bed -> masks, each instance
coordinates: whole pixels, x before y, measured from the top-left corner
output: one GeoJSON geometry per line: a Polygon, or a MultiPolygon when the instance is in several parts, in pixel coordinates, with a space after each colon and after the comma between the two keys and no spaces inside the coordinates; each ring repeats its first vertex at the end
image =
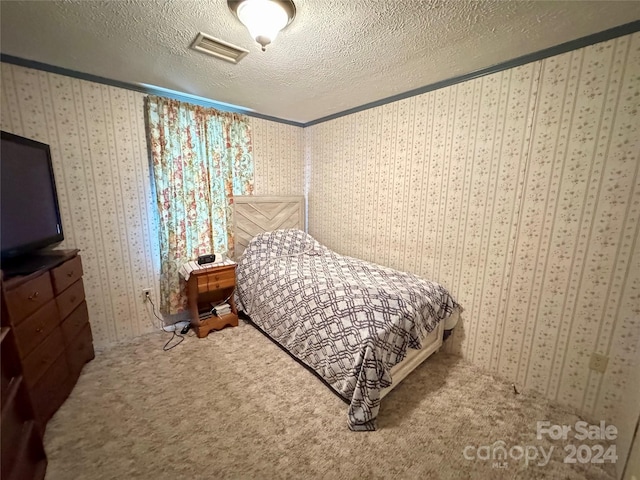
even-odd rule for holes
{"type": "Polygon", "coordinates": [[[380,400],[411,371],[441,346],[445,324],[454,322],[460,307],[444,287],[410,274],[338,254],[325,247],[303,231],[294,228],[254,234],[243,248],[245,253],[238,259],[236,300],[238,306],[255,326],[297,360],[311,370],[342,399],[348,403],[348,427],[353,430],[375,430],[380,400]]]}

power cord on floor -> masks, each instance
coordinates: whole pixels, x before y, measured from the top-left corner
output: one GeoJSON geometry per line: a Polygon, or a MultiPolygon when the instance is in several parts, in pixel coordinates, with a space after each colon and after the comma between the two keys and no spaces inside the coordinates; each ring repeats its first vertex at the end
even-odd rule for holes
{"type": "MultiPolygon", "coordinates": [[[[171,337],[166,343],[163,347],[163,351],[168,351],[174,348],[184,341],[184,336],[180,334],[176,334],[175,329],[173,329],[171,337]],[[169,346],[175,337],[179,337],[179,341],[173,345],[169,346]]],[[[155,305],[150,296],[149,292],[146,292],[146,299],[151,303],[153,315],[161,322],[161,325],[164,325],[164,320],[158,316],[155,309],[155,305]]],[[[162,330],[166,332],[163,327],[162,330]]]]}

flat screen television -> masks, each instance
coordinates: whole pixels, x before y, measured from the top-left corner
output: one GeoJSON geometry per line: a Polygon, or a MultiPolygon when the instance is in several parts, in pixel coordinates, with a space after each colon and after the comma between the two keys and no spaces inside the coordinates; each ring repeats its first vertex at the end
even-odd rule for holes
{"type": "Polygon", "coordinates": [[[0,247],[2,263],[1,267],[5,273],[26,274],[46,265],[48,255],[42,255],[42,249],[53,247],[64,239],[55,181],[49,145],[2,131],[1,136],[0,167],[0,247]]]}

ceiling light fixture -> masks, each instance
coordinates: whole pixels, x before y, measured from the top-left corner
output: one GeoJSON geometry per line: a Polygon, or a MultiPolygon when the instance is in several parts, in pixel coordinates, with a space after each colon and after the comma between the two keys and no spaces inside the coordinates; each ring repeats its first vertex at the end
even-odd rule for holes
{"type": "Polygon", "coordinates": [[[266,51],[266,46],[272,42],[276,37],[279,31],[286,27],[295,17],[296,9],[292,0],[228,0],[227,2],[230,9],[247,28],[252,37],[258,43],[262,46],[262,51],[266,51]]]}

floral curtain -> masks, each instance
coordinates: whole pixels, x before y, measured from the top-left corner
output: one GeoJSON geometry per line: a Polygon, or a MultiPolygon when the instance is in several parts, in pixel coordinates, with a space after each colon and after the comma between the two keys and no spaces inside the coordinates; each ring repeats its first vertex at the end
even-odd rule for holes
{"type": "Polygon", "coordinates": [[[145,110],[159,220],[160,251],[161,255],[160,308],[163,313],[174,314],[186,308],[183,282],[179,278],[178,270],[182,264],[206,253],[226,253],[233,256],[232,196],[253,194],[253,165],[250,127],[244,116],[219,111],[162,97],[148,96],[145,103],[145,110]]]}

